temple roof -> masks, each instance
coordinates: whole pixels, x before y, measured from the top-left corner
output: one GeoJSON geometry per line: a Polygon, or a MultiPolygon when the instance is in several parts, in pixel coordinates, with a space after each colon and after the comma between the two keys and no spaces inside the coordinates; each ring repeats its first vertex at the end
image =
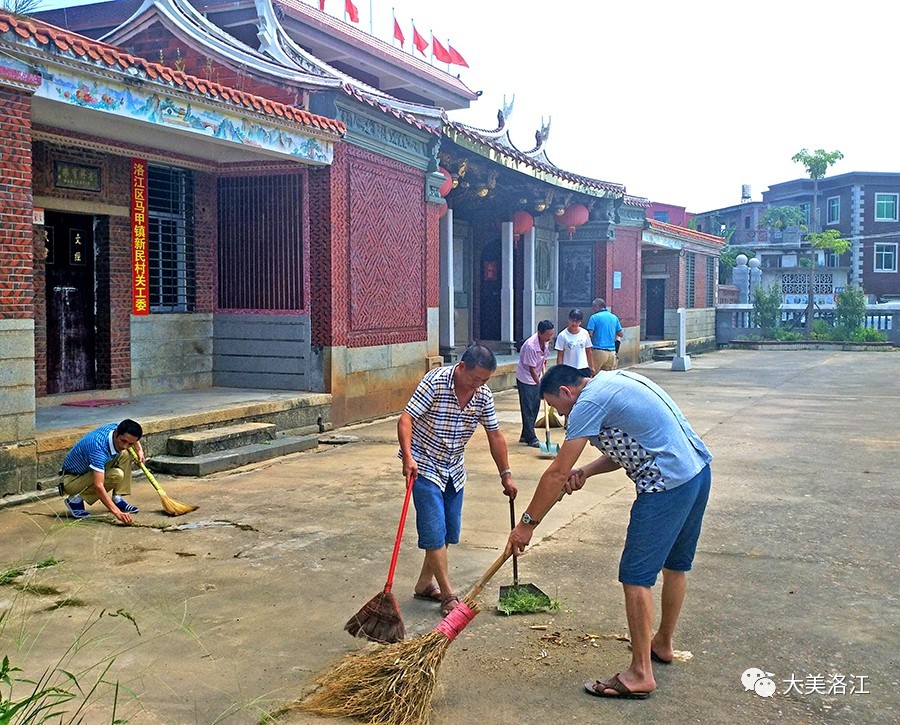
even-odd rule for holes
{"type": "Polygon", "coordinates": [[[13,44],[21,51],[31,48],[65,59],[81,61],[103,69],[112,70],[174,89],[237,106],[243,109],[297,123],[302,126],[342,137],[346,130],[342,122],[200,78],[124,52],[114,46],[73,33],[35,19],[22,18],[0,11],[0,45],[4,42],[13,44]]]}
{"type": "Polygon", "coordinates": [[[726,244],[726,240],[721,237],[705,233],[649,218],[646,221],[645,228],[656,231],[660,233],[707,245],[722,247],[726,244]]]}
{"type": "Polygon", "coordinates": [[[549,132],[549,125],[536,133],[537,146],[528,152],[523,152],[514,146],[505,127],[507,118],[512,109],[510,105],[498,113],[498,129],[487,131],[444,118],[444,132],[450,139],[474,152],[486,157],[492,161],[527,174],[544,181],[592,196],[610,196],[625,197],[625,189],[624,185],[583,176],[562,169],[549,161],[543,148],[543,144],[549,132]]]}

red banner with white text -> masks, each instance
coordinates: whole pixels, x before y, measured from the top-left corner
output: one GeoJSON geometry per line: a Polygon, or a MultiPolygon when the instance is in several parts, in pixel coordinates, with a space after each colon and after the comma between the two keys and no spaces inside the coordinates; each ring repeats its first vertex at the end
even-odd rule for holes
{"type": "Polygon", "coordinates": [[[132,158],[131,210],[132,232],[132,315],[149,315],[148,273],[147,258],[147,207],[148,199],[147,164],[145,160],[132,158]]]}

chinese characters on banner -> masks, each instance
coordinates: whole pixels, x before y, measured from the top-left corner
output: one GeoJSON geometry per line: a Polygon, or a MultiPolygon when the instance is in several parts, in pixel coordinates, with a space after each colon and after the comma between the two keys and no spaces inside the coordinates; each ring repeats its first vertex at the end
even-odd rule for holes
{"type": "Polygon", "coordinates": [[[132,159],[132,196],[131,205],[132,227],[132,295],[133,301],[132,314],[137,315],[149,315],[147,251],[147,162],[141,159],[132,159]]]}

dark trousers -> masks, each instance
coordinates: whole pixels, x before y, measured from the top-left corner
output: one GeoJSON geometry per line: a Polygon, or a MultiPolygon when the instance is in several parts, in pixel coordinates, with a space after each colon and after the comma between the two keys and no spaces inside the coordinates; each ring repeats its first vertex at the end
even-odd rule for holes
{"type": "Polygon", "coordinates": [[[522,431],[520,441],[527,443],[531,443],[537,440],[534,427],[541,401],[540,392],[540,386],[525,384],[518,380],[516,382],[520,405],[522,420],[522,431]]]}

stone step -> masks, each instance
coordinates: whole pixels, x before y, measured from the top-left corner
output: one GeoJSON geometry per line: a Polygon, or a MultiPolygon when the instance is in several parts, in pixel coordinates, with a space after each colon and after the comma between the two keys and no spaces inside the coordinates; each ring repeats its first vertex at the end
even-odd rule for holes
{"type": "Polygon", "coordinates": [[[276,432],[276,425],[269,423],[247,422],[238,424],[174,435],[167,438],[166,453],[172,456],[193,457],[259,443],[273,439],[276,432]]]}
{"type": "Polygon", "coordinates": [[[203,476],[232,469],[289,454],[312,449],[318,447],[318,434],[302,436],[282,436],[274,438],[270,442],[246,445],[228,450],[212,452],[190,457],[166,455],[155,456],[146,462],[151,471],[186,476],[203,476]]]}

